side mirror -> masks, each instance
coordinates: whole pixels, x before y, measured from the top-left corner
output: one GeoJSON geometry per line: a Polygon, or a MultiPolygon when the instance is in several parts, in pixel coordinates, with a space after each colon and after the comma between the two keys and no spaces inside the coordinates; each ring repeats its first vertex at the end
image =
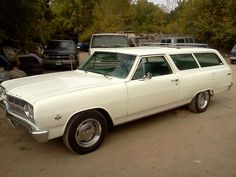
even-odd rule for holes
{"type": "Polygon", "coordinates": [[[143,77],[143,79],[151,79],[152,78],[152,74],[150,72],[146,73],[143,77]]]}

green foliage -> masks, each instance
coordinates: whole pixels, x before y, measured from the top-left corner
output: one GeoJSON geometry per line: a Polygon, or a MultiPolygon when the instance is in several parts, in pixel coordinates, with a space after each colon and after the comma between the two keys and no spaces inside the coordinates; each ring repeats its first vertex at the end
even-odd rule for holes
{"type": "Polygon", "coordinates": [[[0,25],[1,26],[0,33],[0,41],[1,45],[8,45],[20,48],[26,49],[32,47],[33,44],[42,42],[48,34],[44,32],[49,26],[44,17],[44,12],[45,8],[43,9],[45,4],[45,0],[0,0],[0,20],[1,18],[0,25]]]}
{"type": "Polygon", "coordinates": [[[219,49],[227,50],[232,47],[233,43],[235,43],[236,31],[236,20],[235,16],[236,2],[233,0],[189,0],[182,3],[174,12],[174,17],[168,26],[175,26],[175,30],[171,31],[172,33],[185,34],[196,36],[204,42],[209,43],[213,47],[219,49]]]}
{"type": "Polygon", "coordinates": [[[162,31],[163,25],[164,25],[165,13],[158,6],[143,0],[139,0],[135,6],[134,6],[136,14],[135,21],[136,24],[135,25],[137,31],[140,32],[146,32],[153,33],[162,31]]]}
{"type": "Polygon", "coordinates": [[[198,37],[204,42],[208,43],[217,48],[230,49],[236,41],[236,0],[177,0],[178,7],[169,13],[164,12],[159,6],[144,0],[0,0],[0,45],[10,45],[26,49],[31,47],[35,43],[44,43],[49,39],[55,38],[72,39],[76,41],[88,41],[90,37],[93,33],[108,32],[119,32],[127,30],[131,30],[137,33],[168,33],[176,35],[189,35],[198,37]]]}

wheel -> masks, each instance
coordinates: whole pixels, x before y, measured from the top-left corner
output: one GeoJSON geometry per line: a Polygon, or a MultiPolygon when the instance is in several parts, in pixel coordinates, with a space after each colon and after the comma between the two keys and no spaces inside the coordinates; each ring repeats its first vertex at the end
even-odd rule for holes
{"type": "Polygon", "coordinates": [[[190,104],[188,106],[190,110],[190,111],[198,113],[204,112],[207,108],[209,104],[210,100],[210,95],[209,91],[205,91],[198,93],[192,100],[190,104]]]}
{"type": "Polygon", "coordinates": [[[64,134],[63,137],[64,144],[71,150],[80,154],[83,154],[91,152],[97,149],[102,143],[107,133],[107,123],[105,118],[100,112],[93,110],[94,111],[89,111],[81,113],[70,120],[67,126],[64,134]]]}

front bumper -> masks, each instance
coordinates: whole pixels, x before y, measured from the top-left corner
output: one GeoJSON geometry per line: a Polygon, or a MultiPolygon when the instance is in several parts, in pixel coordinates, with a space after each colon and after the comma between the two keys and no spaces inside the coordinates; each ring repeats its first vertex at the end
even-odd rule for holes
{"type": "Polygon", "coordinates": [[[74,60],[48,60],[44,59],[43,62],[43,66],[46,67],[63,67],[61,68],[65,67],[67,68],[70,67],[74,67],[74,68],[78,66],[78,62],[74,60]]]}
{"type": "Polygon", "coordinates": [[[11,125],[15,128],[17,127],[21,127],[28,131],[35,140],[39,142],[47,142],[48,140],[48,134],[49,134],[48,130],[43,130],[39,129],[32,123],[28,120],[22,118],[14,114],[10,113],[9,113],[7,105],[3,100],[2,102],[1,100],[0,105],[5,111],[5,116],[9,121],[11,125]]]}

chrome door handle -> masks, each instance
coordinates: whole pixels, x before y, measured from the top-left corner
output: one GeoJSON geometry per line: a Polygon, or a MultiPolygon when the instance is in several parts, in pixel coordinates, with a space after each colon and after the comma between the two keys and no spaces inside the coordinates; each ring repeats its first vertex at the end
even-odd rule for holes
{"type": "Polygon", "coordinates": [[[178,79],[175,79],[171,80],[171,82],[178,82],[180,80],[178,79]]]}

